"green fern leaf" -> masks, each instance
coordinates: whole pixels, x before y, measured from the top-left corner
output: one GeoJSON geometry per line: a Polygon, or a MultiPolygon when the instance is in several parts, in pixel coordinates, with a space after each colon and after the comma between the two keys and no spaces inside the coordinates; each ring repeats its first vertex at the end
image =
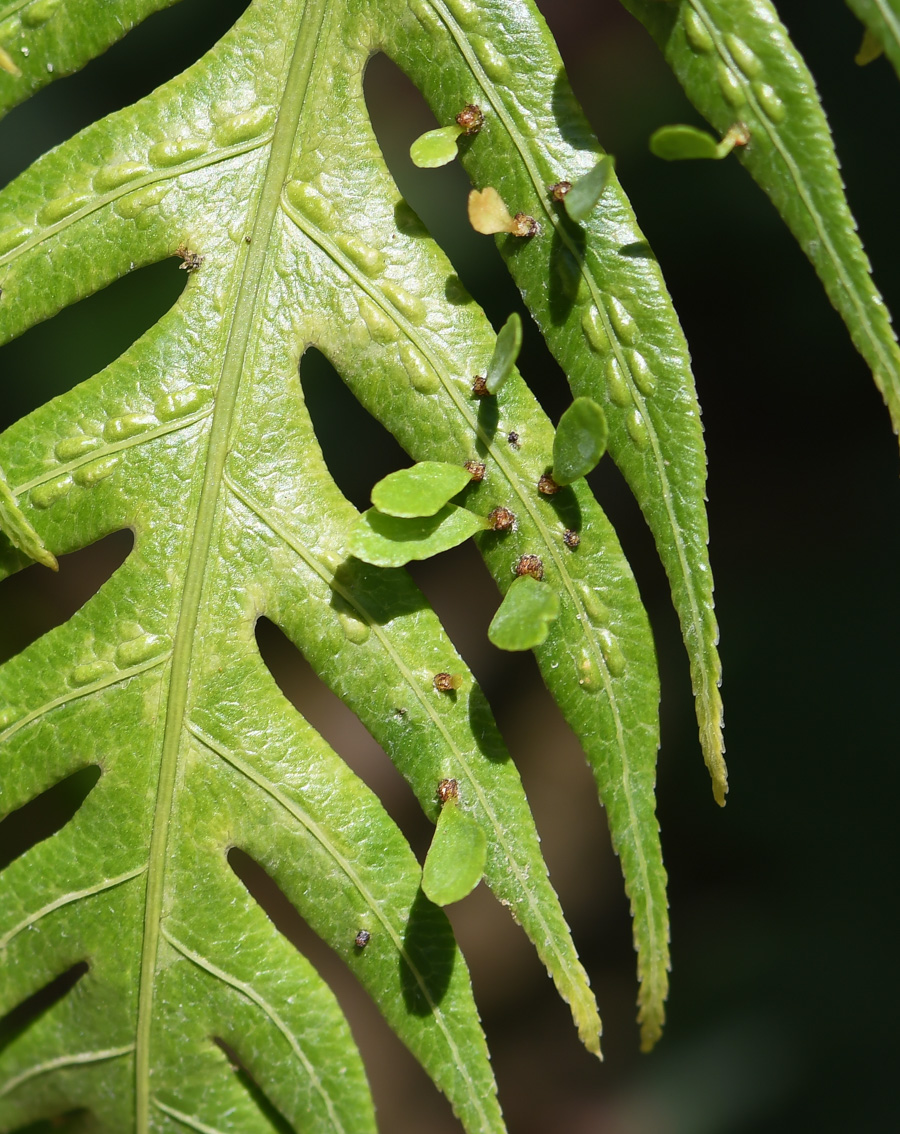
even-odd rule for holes
{"type": "MultiPolygon", "coordinates": [[[[624,5],[647,26],[694,105],[723,134],[739,119],[749,130],[750,142],[735,152],[771,199],[814,266],[831,301],[844,320],[855,345],[868,364],[887,405],[895,432],[900,432],[900,352],[883,299],[871,280],[870,268],[845,197],[831,135],[810,74],[769,0],[681,0],[674,4],[661,4],[651,0],[623,0],[624,5]]],[[[879,5],[884,15],[891,15],[890,6],[879,5]]]]}
{"type": "MultiPolygon", "coordinates": [[[[401,204],[370,127],[360,80],[369,54],[386,48],[452,118],[468,103],[493,108],[465,156],[478,178],[542,218],[543,232],[500,244],[553,347],[570,369],[573,389],[607,406],[613,451],[634,486],[662,548],[689,644],[707,757],[723,795],[718,677],[703,503],[704,455],[684,343],[651,257],[620,255],[623,232],[640,239],[622,193],[611,180],[581,228],[541,188],[562,172],[588,177],[600,154],[593,139],[579,152],[563,135],[580,129],[545,29],[525,4],[387,4],[363,13],[348,0],[257,1],[221,42],[185,74],[46,155],[0,194],[0,342],[135,269],[178,253],[192,269],[180,301],[109,368],[16,424],[0,437],[0,464],[9,480],[0,546],[0,579],[24,566],[36,550],[63,555],[124,527],[136,533],[127,562],[75,617],[0,668],[1,813],[7,813],[87,765],[103,774],[72,822],[9,866],[0,880],[1,1013],[78,965],[88,966],[73,989],[5,1048],[0,1065],[0,1125],[5,1129],[84,1105],[102,1130],[148,1132],[167,1117],[198,1130],[261,1130],[264,1120],[228,1058],[234,1051],[269,1103],[297,1129],[365,1131],[375,1127],[363,1071],[338,1004],[312,968],[279,935],[228,866],[227,851],[238,846],[263,866],[320,937],[343,957],[472,1132],[504,1130],[464,962],[443,913],[421,893],[422,870],[380,803],[282,696],[256,650],[253,625],[263,613],[281,628],[388,752],[432,820],[439,819],[438,784],[454,778],[485,844],[484,880],[524,927],[570,1008],[584,1044],[599,1054],[599,1016],[542,859],[523,788],[482,695],[418,590],[401,570],[367,564],[349,554],[358,515],[338,491],[319,450],[296,375],[299,356],[313,342],[415,460],[483,467],[459,494],[486,562],[504,595],[517,577],[539,577],[560,601],[535,652],[548,685],[585,747],[622,864],[635,923],[643,1046],[659,1037],[667,986],[669,925],[654,801],[658,684],[652,638],[633,576],[613,530],[582,479],[548,497],[537,488],[553,459],[554,431],[510,361],[495,395],[477,398],[471,380],[489,366],[498,342],[481,310],[445,298],[451,266],[434,243],[397,222],[401,204]],[[505,530],[484,530],[498,506],[517,517],[505,530]],[[526,53],[537,68],[517,77],[509,61],[526,53]],[[527,138],[523,126],[534,111],[545,129],[527,138]],[[553,120],[554,82],[566,114],[553,120]]],[[[135,5],[120,27],[61,22],[75,68],[160,4],[135,5]]],[[[66,15],[40,0],[46,34],[66,15]]]]}

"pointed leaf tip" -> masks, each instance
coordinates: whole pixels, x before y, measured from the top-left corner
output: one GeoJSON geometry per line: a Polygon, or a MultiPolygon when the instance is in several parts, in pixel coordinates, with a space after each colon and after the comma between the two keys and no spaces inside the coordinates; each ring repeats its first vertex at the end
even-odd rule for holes
{"type": "Polygon", "coordinates": [[[455,124],[426,131],[414,141],[410,148],[410,157],[414,165],[420,168],[437,168],[452,162],[457,155],[457,143],[459,136],[465,132],[462,126],[455,124]]]}
{"type": "Polygon", "coordinates": [[[403,518],[386,515],[373,508],[362,514],[349,533],[348,552],[357,558],[374,565],[389,567],[402,566],[411,561],[426,559],[458,545],[477,532],[485,529],[486,521],[464,508],[447,504],[432,516],[403,518]]]}
{"type": "Polygon", "coordinates": [[[477,886],[484,872],[487,850],[486,836],[473,817],[462,811],[456,799],[449,799],[443,805],[423,869],[422,888],[427,897],[437,905],[442,906],[461,900],[477,886]]]}
{"type": "Polygon", "coordinates": [[[491,394],[497,394],[515,366],[522,345],[522,323],[519,314],[513,311],[499,332],[485,382],[486,389],[491,394]]]}
{"type": "Polygon", "coordinates": [[[386,476],[372,488],[371,501],[381,513],[395,517],[408,518],[433,516],[472,480],[472,473],[466,467],[443,462],[423,461],[409,468],[399,470],[386,476]]]}
{"type": "Polygon", "coordinates": [[[565,486],[586,475],[594,468],[607,450],[608,428],[605,414],[600,405],[591,398],[582,396],[575,399],[561,417],[554,439],[552,479],[558,486],[565,486]]]}
{"type": "Polygon", "coordinates": [[[572,221],[580,222],[586,219],[600,199],[613,171],[614,160],[609,154],[598,161],[591,171],[571,184],[563,198],[565,210],[572,221]]]}
{"type": "Polygon", "coordinates": [[[521,651],[533,648],[543,643],[547,636],[550,624],[558,617],[560,606],[558,595],[549,585],[525,574],[512,583],[490,625],[488,631],[489,640],[498,648],[509,651],[521,651]]]}

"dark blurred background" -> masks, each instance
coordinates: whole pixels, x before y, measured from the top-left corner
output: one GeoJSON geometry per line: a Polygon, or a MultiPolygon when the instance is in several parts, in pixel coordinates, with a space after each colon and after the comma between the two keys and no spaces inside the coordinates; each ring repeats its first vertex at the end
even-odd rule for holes
{"type": "MultiPolygon", "coordinates": [[[[414,571],[491,700],[529,792],[551,871],[596,990],[605,1025],[603,1066],[581,1051],[567,1014],[521,933],[482,887],[450,912],[469,961],[511,1134],[749,1134],[757,1131],[880,1132],[895,1128],[895,902],[897,765],[900,509],[897,444],[879,396],[811,269],[771,206],[736,162],[665,164],[649,156],[645,139],[659,124],[700,123],[646,33],[614,1],[543,0],[575,90],[608,151],[667,277],[693,353],[709,451],[711,547],[721,631],[731,792],[724,812],[714,805],[697,742],[686,662],[664,577],[638,511],[608,459],[593,478],[632,561],[655,629],[663,683],[659,810],[671,889],[673,968],[667,1034],[653,1055],[640,1056],[634,1017],[634,956],[618,868],[579,748],[544,691],[531,658],[499,654],[485,639],[497,595],[471,546],[414,571]],[[452,580],[466,566],[468,601],[455,602],[452,580]]],[[[900,82],[883,58],[862,70],[852,62],[862,30],[840,0],[781,0],[781,14],[815,75],[834,132],[852,207],[888,307],[900,311],[900,166],[900,82]]],[[[10,115],[0,129],[0,184],[93,119],[140,97],[194,60],[232,23],[243,4],[186,0],[149,21],[79,75],[57,82],[10,115]]],[[[174,260],[137,273],[35,329],[1,351],[1,426],[104,366],[170,306],[185,281],[174,260]]],[[[458,165],[424,173],[410,166],[407,146],[434,119],[392,64],[378,57],[367,75],[367,92],[383,149],[402,192],[427,222],[497,327],[519,302],[491,242],[470,231],[463,216],[467,180],[458,165]]],[[[293,916],[283,923],[337,989],[365,1054],[384,1134],[457,1131],[456,1120],[338,963],[293,916]]],[[[386,758],[272,626],[262,623],[260,648],[288,695],[384,799],[419,855],[427,848],[428,826],[386,758]]],[[[71,615],[128,552],[130,538],[122,534],[64,560],[57,578],[37,566],[0,584],[0,660],[71,615]]],[[[374,475],[405,462],[393,442],[356,404],[321,358],[311,356],[300,372],[324,450],[344,492],[362,508],[374,475]],[[363,477],[352,460],[362,444],[370,448],[363,477]]],[[[531,325],[520,366],[554,420],[568,401],[564,380],[531,325]]],[[[0,825],[0,864],[40,830],[51,831],[73,805],[64,794],[0,825]]]]}

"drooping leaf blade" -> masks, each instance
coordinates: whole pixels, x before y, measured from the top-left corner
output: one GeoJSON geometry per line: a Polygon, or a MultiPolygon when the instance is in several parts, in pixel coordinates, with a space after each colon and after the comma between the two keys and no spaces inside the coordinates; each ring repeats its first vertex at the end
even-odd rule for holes
{"type": "Polygon", "coordinates": [[[694,105],[723,134],[738,120],[748,128],[751,143],[737,152],[740,160],[771,199],[814,266],[831,301],[844,320],[855,345],[868,364],[888,408],[895,432],[900,431],[900,350],[883,300],[871,278],[870,267],[847,202],[829,127],[809,71],[769,0],[682,0],[677,4],[661,4],[651,0],[623,0],[623,5],[647,26],[694,105]]]}

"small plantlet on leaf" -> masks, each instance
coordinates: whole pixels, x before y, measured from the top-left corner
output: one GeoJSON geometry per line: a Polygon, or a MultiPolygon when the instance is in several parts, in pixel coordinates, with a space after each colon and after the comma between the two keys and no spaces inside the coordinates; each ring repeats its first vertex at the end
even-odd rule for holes
{"type": "Polygon", "coordinates": [[[720,160],[728,155],[735,147],[747,145],[750,140],[750,132],[743,123],[737,123],[729,129],[720,142],[716,142],[713,136],[706,131],[682,124],[661,127],[651,135],[649,142],[650,151],[656,156],[667,161],[702,159],[720,160]]]}
{"type": "Polygon", "coordinates": [[[555,189],[567,183],[569,187],[561,196],[556,198],[563,200],[565,210],[570,219],[578,223],[586,220],[600,199],[610,179],[615,162],[611,156],[607,155],[600,159],[588,173],[574,182],[562,182],[553,187],[555,189]]]}
{"type": "Polygon", "coordinates": [[[477,821],[460,807],[458,782],[454,779],[445,779],[439,784],[437,793],[442,806],[423,869],[422,888],[426,896],[435,904],[443,906],[462,899],[478,884],[484,871],[487,853],[487,840],[477,821]]]}
{"type": "Polygon", "coordinates": [[[551,480],[558,486],[568,485],[585,476],[596,466],[607,449],[608,428],[604,410],[590,397],[580,397],[575,399],[561,417],[554,437],[553,450],[553,464],[551,480]]]}
{"type": "Polygon", "coordinates": [[[373,487],[371,495],[372,504],[383,514],[403,518],[425,517],[434,515],[467,485],[473,478],[469,466],[460,466],[446,462],[425,461],[387,475],[373,487]]]}
{"type": "Polygon", "coordinates": [[[490,364],[485,379],[486,392],[494,395],[498,393],[514,368],[521,349],[522,339],[522,323],[519,314],[514,311],[508,318],[498,334],[490,364]]]}
{"type": "Polygon", "coordinates": [[[534,648],[545,642],[550,624],[559,616],[560,604],[559,597],[551,587],[530,574],[525,574],[515,580],[509,588],[488,629],[489,640],[498,648],[509,651],[521,651],[534,648]]]}
{"type": "Polygon", "coordinates": [[[476,104],[468,104],[457,114],[455,124],[436,128],[421,135],[410,146],[410,157],[414,165],[420,168],[437,168],[450,163],[457,155],[457,143],[460,136],[471,136],[479,133],[484,121],[484,115],[476,104]]]}
{"type": "Polygon", "coordinates": [[[489,186],[482,190],[471,190],[468,200],[468,214],[471,225],[477,232],[488,235],[506,232],[518,237],[528,237],[536,235],[540,232],[540,226],[533,216],[520,212],[512,216],[497,190],[489,186]]]}

